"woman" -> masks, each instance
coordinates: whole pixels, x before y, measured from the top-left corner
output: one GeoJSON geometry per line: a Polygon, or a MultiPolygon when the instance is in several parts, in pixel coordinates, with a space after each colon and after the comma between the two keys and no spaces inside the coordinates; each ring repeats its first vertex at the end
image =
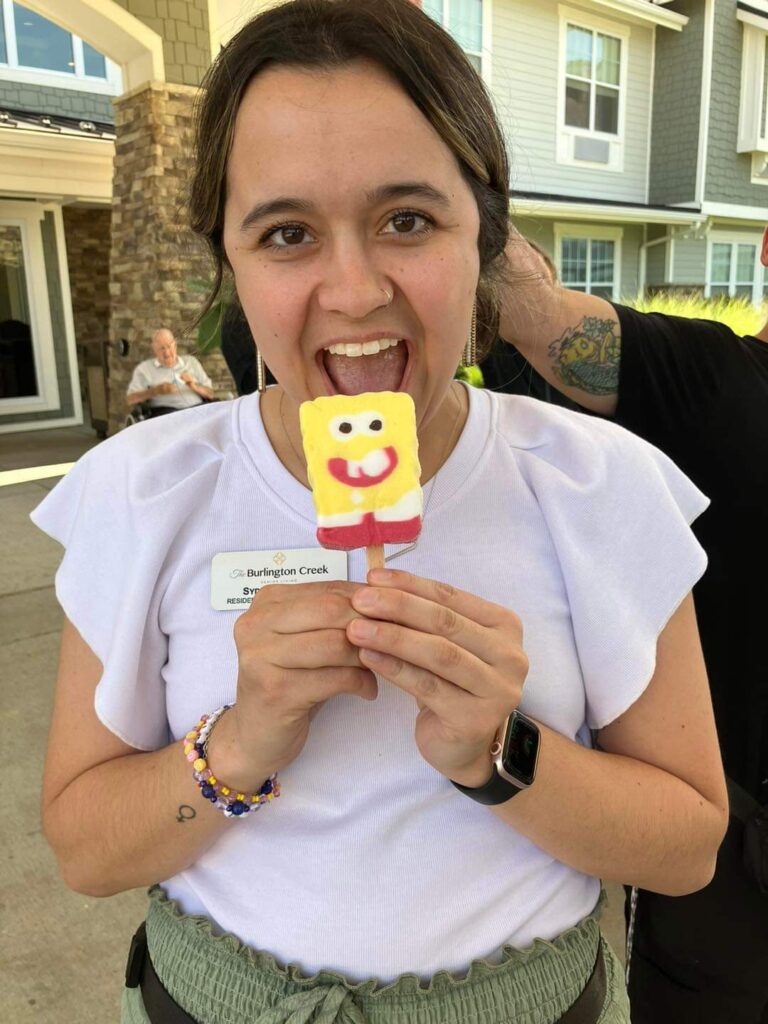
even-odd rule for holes
{"type": "Polygon", "coordinates": [[[150,961],[132,958],[123,1020],[338,1021],[627,1021],[626,997],[615,958],[600,940],[596,917],[601,877],[671,893],[691,892],[710,878],[726,817],[722,775],[689,591],[705,564],[687,525],[707,502],[664,456],[611,425],[519,398],[469,390],[451,381],[478,308],[481,345],[494,333],[492,288],[507,233],[507,169],[504,146],[482,85],[451,38],[407,0],[299,0],[256,17],[224,50],[210,74],[200,116],[191,220],[233,279],[250,328],[279,384],[261,396],[181,414],[169,425],[142,424],[89,454],[36,512],[36,522],[67,546],[56,589],[67,615],[43,798],[45,832],[73,889],[100,896],[155,882],[147,923],[150,961]],[[364,551],[352,551],[342,580],[266,586],[240,616],[226,610],[256,574],[317,559],[314,518],[298,426],[298,404],[323,393],[406,390],[415,401],[426,495],[424,530],[415,547],[366,579],[364,551]],[[492,763],[492,744],[519,705],[541,732],[537,772],[529,756],[529,788],[502,779],[492,763]],[[235,803],[265,807],[237,815],[235,803]]]}

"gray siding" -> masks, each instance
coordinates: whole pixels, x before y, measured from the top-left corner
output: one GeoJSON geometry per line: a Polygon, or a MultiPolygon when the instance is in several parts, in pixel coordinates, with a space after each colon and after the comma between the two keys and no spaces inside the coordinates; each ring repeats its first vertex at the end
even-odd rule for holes
{"type": "Polygon", "coordinates": [[[19,423],[28,423],[72,417],[74,413],[74,404],[71,383],[69,375],[70,369],[65,330],[62,287],[59,272],[55,221],[52,212],[46,212],[41,227],[47,284],[50,302],[50,311],[60,404],[58,408],[35,413],[21,413],[0,416],[0,425],[19,423]]]}
{"type": "Polygon", "coordinates": [[[643,242],[643,229],[641,224],[625,224],[622,241],[622,256],[620,297],[633,298],[637,295],[639,288],[639,271],[640,247],[643,242]]]}
{"type": "Polygon", "coordinates": [[[59,88],[48,87],[2,80],[0,84],[0,109],[4,108],[69,117],[86,119],[109,123],[113,123],[112,98],[108,96],[59,88]]]}
{"type": "MultiPolygon", "coordinates": [[[[558,4],[553,0],[495,0],[493,7],[493,51],[492,92],[509,144],[512,160],[512,187],[524,191],[642,202],[646,200],[648,137],[653,29],[633,24],[630,28],[624,162],[624,172],[611,172],[556,163],[558,63],[559,35],[558,4]]],[[[600,17],[621,24],[615,12],[600,8],[600,17]]]]}
{"type": "Polygon", "coordinates": [[[674,255],[672,271],[672,282],[677,286],[704,287],[706,278],[706,241],[689,239],[675,239],[674,246],[674,255]]]}
{"type": "Polygon", "coordinates": [[[704,6],[701,0],[677,0],[667,8],[692,19],[681,32],[658,28],[656,38],[656,55],[650,177],[650,202],[660,204],[693,202],[695,197],[700,121],[702,57],[703,49],[704,6]]]}
{"type": "Polygon", "coordinates": [[[751,185],[751,154],[736,152],[743,34],[743,24],[736,19],[736,0],[715,0],[715,59],[713,64],[712,94],[706,170],[705,199],[709,201],[754,206],[764,211],[768,205],[768,189],[763,185],[751,185]]]}

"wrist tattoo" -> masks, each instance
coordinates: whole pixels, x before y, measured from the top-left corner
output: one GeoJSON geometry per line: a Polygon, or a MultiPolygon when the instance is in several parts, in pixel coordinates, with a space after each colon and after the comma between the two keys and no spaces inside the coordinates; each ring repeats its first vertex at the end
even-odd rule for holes
{"type": "Polygon", "coordinates": [[[177,822],[182,823],[186,821],[194,819],[197,815],[197,812],[189,805],[183,804],[179,806],[178,813],[176,818],[177,822]]]}
{"type": "Polygon", "coordinates": [[[567,329],[560,338],[550,344],[548,351],[554,373],[563,384],[599,396],[614,394],[618,389],[621,344],[616,332],[616,321],[611,319],[601,319],[594,317],[584,317],[576,327],[567,329]]]}

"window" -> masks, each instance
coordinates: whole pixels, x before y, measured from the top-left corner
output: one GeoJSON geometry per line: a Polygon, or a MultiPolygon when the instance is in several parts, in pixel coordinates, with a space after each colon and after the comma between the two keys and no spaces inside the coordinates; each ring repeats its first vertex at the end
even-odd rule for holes
{"type": "Polygon", "coordinates": [[[719,296],[742,297],[756,304],[760,303],[768,292],[768,279],[760,261],[760,242],[757,236],[753,240],[748,237],[744,239],[727,241],[710,240],[707,283],[705,295],[714,297],[719,296]]]}
{"type": "Polygon", "coordinates": [[[473,67],[482,75],[485,71],[483,57],[483,0],[423,0],[422,9],[448,31],[462,48],[473,67]]]}
{"type": "Polygon", "coordinates": [[[102,83],[113,79],[114,64],[110,68],[105,57],[91,46],[54,23],[13,0],[0,0],[0,64],[12,69],[35,71],[55,79],[62,74],[75,81],[102,83]]]}
{"type": "Polygon", "coordinates": [[[555,227],[555,249],[557,269],[563,284],[570,289],[596,295],[610,300],[618,298],[620,293],[620,256],[622,228],[559,224],[555,227]]]}
{"type": "Polygon", "coordinates": [[[768,15],[740,4],[736,17],[744,22],[737,145],[737,151],[764,155],[768,154],[768,15]]]}
{"type": "Polygon", "coordinates": [[[619,128],[619,107],[622,42],[619,38],[568,23],[566,33],[565,122],[568,126],[617,135],[619,128]]]}

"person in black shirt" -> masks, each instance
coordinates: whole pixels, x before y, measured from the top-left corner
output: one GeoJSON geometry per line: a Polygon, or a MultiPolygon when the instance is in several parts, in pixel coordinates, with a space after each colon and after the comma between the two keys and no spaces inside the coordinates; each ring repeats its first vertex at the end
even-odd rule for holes
{"type": "MultiPolygon", "coordinates": [[[[709,566],[694,595],[731,802],[731,820],[711,885],[692,895],[674,898],[643,892],[638,895],[629,986],[634,1024],[768,1024],[768,754],[768,658],[765,651],[765,588],[768,577],[768,551],[764,526],[768,501],[768,323],[753,337],[740,337],[723,324],[636,311],[557,286],[520,235],[515,235],[507,251],[516,276],[505,297],[499,331],[550,384],[587,411],[608,417],[665,451],[711,500],[711,505],[692,527],[709,556],[709,566]]],[[[762,262],[768,266],[768,227],[762,245],[762,262]]]]}

